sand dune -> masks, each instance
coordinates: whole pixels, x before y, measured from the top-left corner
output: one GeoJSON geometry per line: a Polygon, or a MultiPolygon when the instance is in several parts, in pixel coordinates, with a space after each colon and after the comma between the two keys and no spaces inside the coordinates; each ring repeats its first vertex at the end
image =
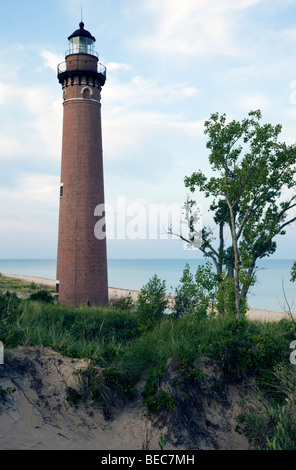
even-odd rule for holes
{"type": "MultiPolygon", "coordinates": [[[[78,376],[72,372],[87,367],[88,361],[64,357],[49,348],[22,347],[7,351],[4,365],[0,365],[0,390],[13,390],[13,393],[3,396],[0,401],[0,450],[141,450],[143,443],[150,442],[150,451],[159,451],[159,441],[162,435],[169,436],[165,450],[208,449],[238,450],[249,449],[246,440],[235,432],[236,418],[240,411],[237,392],[232,387],[227,387],[227,407],[225,403],[225,396],[222,401],[213,399],[209,404],[209,391],[204,398],[205,402],[202,408],[196,408],[197,422],[194,424],[202,427],[202,433],[193,434],[200,444],[197,448],[188,437],[189,432],[182,420],[176,425],[165,418],[161,420],[157,417],[149,417],[141,392],[145,383],[145,379],[137,385],[138,395],[136,399],[127,403],[115,406],[111,420],[106,421],[101,409],[95,405],[80,402],[76,408],[67,399],[67,387],[79,389],[78,376]]],[[[215,370],[215,380],[219,372],[215,370]]],[[[191,420],[189,425],[195,429],[191,420]]]]}

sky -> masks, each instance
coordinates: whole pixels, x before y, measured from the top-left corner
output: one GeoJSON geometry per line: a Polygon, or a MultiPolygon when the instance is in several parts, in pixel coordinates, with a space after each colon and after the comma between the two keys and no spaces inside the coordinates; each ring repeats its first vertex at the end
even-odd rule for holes
{"type": "MultiPolygon", "coordinates": [[[[183,178],[198,170],[209,171],[204,122],[214,112],[225,113],[229,119],[243,119],[252,108],[262,110],[263,122],[283,125],[281,139],[292,144],[296,139],[296,2],[288,0],[55,0],[45,2],[16,0],[12,2],[1,2],[0,69],[0,259],[56,259],[62,136],[62,90],[56,77],[57,65],[65,59],[69,35],[79,27],[82,3],[84,27],[96,37],[96,50],[107,69],[107,80],[102,92],[102,122],[106,203],[110,210],[108,253],[109,258],[200,258],[200,251],[187,251],[179,239],[167,239],[165,227],[157,224],[158,234],[150,239],[142,234],[153,207],[182,206],[188,194],[183,178]],[[128,224],[133,234],[121,236],[128,224]],[[126,210],[119,218],[122,207],[126,210]]],[[[295,225],[287,229],[287,236],[278,238],[278,248],[274,258],[296,258],[295,225]]],[[[197,202],[202,206],[202,220],[204,224],[210,223],[206,200],[199,194],[197,202]]]]}

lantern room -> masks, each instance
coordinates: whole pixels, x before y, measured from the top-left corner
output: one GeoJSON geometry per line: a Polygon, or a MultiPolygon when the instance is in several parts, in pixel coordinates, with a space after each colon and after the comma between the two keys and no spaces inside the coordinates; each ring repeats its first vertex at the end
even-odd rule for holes
{"type": "Polygon", "coordinates": [[[92,55],[96,55],[94,46],[96,39],[92,36],[90,32],[84,29],[84,23],[80,21],[79,28],[68,38],[69,42],[69,49],[68,54],[79,54],[79,53],[92,55]]]}

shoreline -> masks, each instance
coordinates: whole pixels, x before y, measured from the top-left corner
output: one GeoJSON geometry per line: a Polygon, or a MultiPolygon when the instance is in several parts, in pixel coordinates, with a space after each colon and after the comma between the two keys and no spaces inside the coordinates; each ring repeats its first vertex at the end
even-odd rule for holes
{"type": "MultiPolygon", "coordinates": [[[[289,317],[287,313],[283,312],[266,310],[262,309],[258,309],[250,308],[247,314],[247,317],[252,320],[271,321],[278,321],[283,318],[287,318],[289,317]]],[[[32,276],[2,273],[3,276],[28,282],[33,282],[39,285],[54,287],[56,286],[56,281],[54,280],[32,276]]],[[[118,298],[130,295],[135,302],[140,291],[130,289],[126,289],[113,287],[109,287],[109,294],[110,298],[118,298]]]]}

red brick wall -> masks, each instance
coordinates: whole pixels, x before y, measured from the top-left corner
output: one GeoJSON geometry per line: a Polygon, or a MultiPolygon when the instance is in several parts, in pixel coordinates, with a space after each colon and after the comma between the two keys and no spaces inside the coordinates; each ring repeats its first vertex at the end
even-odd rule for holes
{"type": "Polygon", "coordinates": [[[106,240],[95,239],[94,230],[95,225],[99,219],[94,216],[95,206],[104,203],[104,190],[101,121],[100,88],[88,86],[93,92],[88,100],[83,98],[82,90],[86,87],[86,83],[79,84],[77,79],[74,86],[65,87],[63,129],[61,180],[63,187],[63,195],[60,201],[59,234],[58,243],[57,278],[59,282],[59,299],[62,304],[71,305],[79,305],[89,300],[92,305],[104,305],[108,303],[108,290],[106,240]]]}

